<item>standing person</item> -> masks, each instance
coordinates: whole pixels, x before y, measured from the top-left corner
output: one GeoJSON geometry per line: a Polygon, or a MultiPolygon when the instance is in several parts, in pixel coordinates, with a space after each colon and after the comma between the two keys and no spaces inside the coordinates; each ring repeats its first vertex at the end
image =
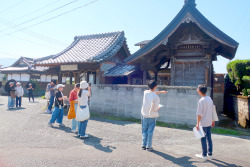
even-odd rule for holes
{"type": "Polygon", "coordinates": [[[27,88],[29,100],[30,103],[30,98],[32,98],[33,99],[33,103],[34,101],[33,91],[34,89],[32,83],[27,84],[30,86],[27,88]]]}
{"type": "MultiPolygon", "coordinates": [[[[78,94],[78,104],[81,109],[82,107],[82,109],[87,107],[88,105],[88,98],[91,94],[91,88],[87,82],[85,81],[81,81],[80,84],[80,90],[78,94]]],[[[88,121],[89,120],[84,120],[86,121],[81,121],[80,124],[79,132],[78,136],[80,136],[80,138],[88,138],[88,135],[86,133],[86,129],[88,121]]]]}
{"type": "Polygon", "coordinates": [[[199,85],[197,89],[198,94],[202,97],[201,98],[199,101],[197,111],[197,123],[196,127],[198,131],[201,124],[202,127],[205,135],[205,137],[201,138],[202,152],[202,154],[196,154],[195,156],[204,160],[208,160],[206,159],[208,158],[212,159],[212,154],[213,148],[211,136],[211,127],[214,127],[215,123],[212,119],[213,109],[213,103],[212,99],[208,96],[206,96],[207,88],[205,85],[199,85]],[[208,150],[207,147],[207,143],[208,145],[208,150]]]}
{"type": "Polygon", "coordinates": [[[64,97],[62,92],[64,87],[66,86],[62,84],[58,84],[56,88],[58,89],[58,90],[55,96],[55,106],[53,111],[52,116],[48,124],[48,126],[53,127],[53,124],[56,120],[57,122],[58,123],[60,127],[64,127],[66,125],[62,124],[64,111],[63,108],[63,103],[64,97]]]}
{"type": "Polygon", "coordinates": [[[156,123],[156,119],[159,115],[158,113],[160,101],[158,94],[163,93],[161,94],[165,94],[168,92],[164,91],[155,91],[157,87],[157,82],[152,80],[151,79],[148,83],[149,90],[145,90],[144,93],[143,102],[141,110],[142,118],[142,149],[144,150],[151,151],[153,150],[152,146],[152,142],[153,134],[156,123]]]}
{"type": "Polygon", "coordinates": [[[47,113],[50,114],[52,113],[52,108],[54,101],[55,93],[54,89],[56,86],[56,80],[52,80],[54,81],[50,81],[52,82],[48,84],[46,90],[48,92],[50,92],[49,107],[48,105],[47,113]]]}
{"type": "Polygon", "coordinates": [[[20,108],[22,103],[21,104],[22,100],[22,97],[24,93],[24,91],[22,87],[20,82],[17,82],[16,87],[17,85],[16,89],[16,93],[15,91],[16,95],[16,108],[20,107],[18,108],[20,108]]]}
{"type": "MultiPolygon", "coordinates": [[[[77,112],[78,104],[78,93],[80,89],[80,85],[78,82],[75,86],[75,88],[70,92],[69,99],[70,103],[72,101],[74,101],[75,114],[77,112]]],[[[74,133],[78,132],[76,128],[78,127],[78,130],[80,126],[80,122],[79,122],[74,119],[76,118],[72,119],[72,132],[74,133]]]]}
{"type": "Polygon", "coordinates": [[[8,98],[8,109],[14,108],[15,98],[13,97],[15,94],[14,82],[10,82],[9,85],[8,90],[7,91],[9,95],[8,98]]]}

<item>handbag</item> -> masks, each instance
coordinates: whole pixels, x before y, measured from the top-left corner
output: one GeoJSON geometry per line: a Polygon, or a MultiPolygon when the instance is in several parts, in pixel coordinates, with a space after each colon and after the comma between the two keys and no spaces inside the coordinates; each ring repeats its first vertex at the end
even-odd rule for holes
{"type": "Polygon", "coordinates": [[[48,91],[46,92],[45,93],[45,99],[49,100],[51,96],[50,97],[50,92],[48,91]]]}
{"type": "Polygon", "coordinates": [[[69,111],[67,117],[68,119],[72,119],[76,118],[75,106],[73,105],[75,105],[73,100],[72,102],[71,100],[70,105],[69,111]]]}
{"type": "Polygon", "coordinates": [[[16,98],[16,94],[15,91],[10,91],[10,94],[11,98],[16,98]]]}
{"type": "Polygon", "coordinates": [[[217,114],[216,107],[214,104],[213,106],[212,119],[212,121],[219,121],[217,114]]]}
{"type": "Polygon", "coordinates": [[[89,119],[90,117],[89,106],[88,105],[84,108],[83,108],[78,105],[76,116],[75,120],[76,118],[76,120],[81,122],[89,119]]]}

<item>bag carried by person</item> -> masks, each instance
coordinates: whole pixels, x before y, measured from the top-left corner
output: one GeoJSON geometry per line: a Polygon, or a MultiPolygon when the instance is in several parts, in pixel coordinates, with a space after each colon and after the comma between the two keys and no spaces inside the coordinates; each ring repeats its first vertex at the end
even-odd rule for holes
{"type": "Polygon", "coordinates": [[[73,105],[75,105],[73,100],[72,102],[71,100],[70,105],[70,106],[67,117],[68,119],[72,119],[76,118],[75,106],[73,105]]]}
{"type": "Polygon", "coordinates": [[[16,98],[16,92],[14,91],[10,91],[10,94],[11,98],[16,98]]]}
{"type": "Polygon", "coordinates": [[[51,96],[50,97],[50,92],[48,91],[49,92],[45,92],[45,99],[49,100],[51,96]]]}
{"type": "Polygon", "coordinates": [[[214,104],[213,106],[212,119],[212,121],[219,121],[217,114],[216,107],[214,104]]]}
{"type": "Polygon", "coordinates": [[[88,120],[90,117],[89,106],[88,105],[86,106],[80,106],[78,105],[76,116],[75,120],[76,118],[76,120],[81,122],[82,121],[88,120]]]}

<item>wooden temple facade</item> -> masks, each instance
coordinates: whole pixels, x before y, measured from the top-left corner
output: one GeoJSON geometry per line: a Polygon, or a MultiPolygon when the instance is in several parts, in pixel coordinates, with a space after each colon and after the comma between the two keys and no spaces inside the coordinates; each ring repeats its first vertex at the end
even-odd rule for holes
{"type": "Polygon", "coordinates": [[[142,47],[131,56],[125,59],[126,64],[138,66],[143,73],[142,81],[144,85],[148,79],[154,79],[163,83],[173,86],[196,86],[199,84],[205,84],[211,88],[213,85],[213,61],[216,61],[218,56],[220,55],[230,60],[234,58],[238,47],[238,43],[218,29],[199,12],[196,7],[195,0],[185,0],[185,4],[181,10],[168,26],[153,39],[149,41],[144,41],[136,45],[142,47]]]}

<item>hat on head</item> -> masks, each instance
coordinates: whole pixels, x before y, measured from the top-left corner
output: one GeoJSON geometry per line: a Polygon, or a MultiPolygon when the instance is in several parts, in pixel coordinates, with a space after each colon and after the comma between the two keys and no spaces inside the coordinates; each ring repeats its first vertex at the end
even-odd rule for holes
{"type": "Polygon", "coordinates": [[[85,89],[89,87],[89,84],[85,81],[81,81],[80,84],[80,89],[85,89]]]}
{"type": "Polygon", "coordinates": [[[64,87],[66,86],[62,84],[58,84],[56,87],[56,89],[59,89],[60,87],[64,87]]]}
{"type": "Polygon", "coordinates": [[[27,84],[30,86],[32,86],[32,83],[27,84]]]}
{"type": "Polygon", "coordinates": [[[18,82],[16,84],[21,86],[21,84],[22,83],[18,82]]]}
{"type": "Polygon", "coordinates": [[[9,82],[9,85],[14,84],[14,82],[9,82]]]}

